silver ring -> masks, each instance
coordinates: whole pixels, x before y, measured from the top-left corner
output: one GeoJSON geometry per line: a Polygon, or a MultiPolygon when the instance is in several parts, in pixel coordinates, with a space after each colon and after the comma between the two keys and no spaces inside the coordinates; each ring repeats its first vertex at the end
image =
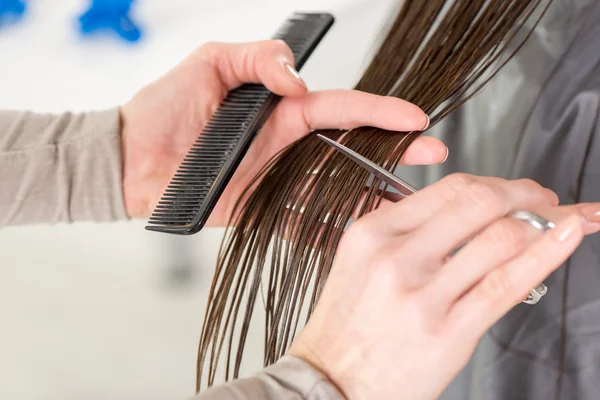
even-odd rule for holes
{"type": "Polygon", "coordinates": [[[527,211],[515,211],[508,216],[524,221],[528,223],[532,226],[539,230],[546,231],[555,227],[554,223],[540,216],[527,211]]]}
{"type": "MultiPolygon", "coordinates": [[[[526,222],[535,228],[544,232],[554,228],[555,224],[536,214],[526,211],[516,211],[508,215],[511,217],[526,222]]],[[[548,289],[542,282],[536,288],[532,289],[527,299],[522,302],[531,305],[538,303],[541,298],[547,293],[548,289]]]]}

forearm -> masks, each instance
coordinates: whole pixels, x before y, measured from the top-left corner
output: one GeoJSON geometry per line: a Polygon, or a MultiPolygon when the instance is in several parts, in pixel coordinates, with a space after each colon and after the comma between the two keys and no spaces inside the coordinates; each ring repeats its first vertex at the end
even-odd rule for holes
{"type": "Polygon", "coordinates": [[[0,226],[79,221],[108,221],[126,218],[122,195],[122,168],[119,113],[117,108],[106,111],[77,114],[66,113],[61,115],[38,114],[26,112],[0,111],[0,226]]]}
{"type": "Polygon", "coordinates": [[[334,385],[329,382],[327,378],[303,360],[293,357],[284,357],[275,364],[266,368],[259,373],[249,378],[236,380],[210,389],[197,395],[193,400],[319,400],[344,400],[344,398],[334,385]]]}

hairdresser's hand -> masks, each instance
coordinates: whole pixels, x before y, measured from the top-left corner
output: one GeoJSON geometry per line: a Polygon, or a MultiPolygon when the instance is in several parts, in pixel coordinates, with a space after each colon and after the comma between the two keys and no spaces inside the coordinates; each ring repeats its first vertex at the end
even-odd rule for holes
{"type": "MultiPolygon", "coordinates": [[[[293,68],[293,56],[286,44],[277,40],[243,44],[228,44],[212,43],[202,46],[168,74],[142,90],[122,108],[124,165],[124,198],[128,214],[133,217],[148,217],[180,163],[204,126],[229,90],[248,82],[260,82],[277,94],[285,96],[249,150],[210,218],[209,225],[225,225],[231,208],[241,192],[259,170],[276,152],[314,129],[327,128],[349,128],[368,125],[386,129],[407,131],[425,128],[429,119],[419,108],[402,100],[352,91],[332,91],[308,93],[306,86],[293,68]]],[[[430,164],[443,162],[448,150],[439,140],[423,137],[414,142],[404,157],[405,164],[430,164]]]]}
{"type": "MultiPolygon", "coordinates": [[[[581,242],[583,235],[600,230],[600,204],[558,207],[556,195],[529,180],[511,181],[462,175],[452,175],[398,203],[389,203],[355,222],[343,238],[337,252],[337,257],[313,316],[290,350],[290,354],[303,358],[328,375],[349,399],[435,399],[467,362],[481,336],[504,314],[527,297],[528,293],[566,260],[581,242]],[[512,210],[528,210],[555,222],[556,228],[544,234],[521,221],[504,217],[512,210]],[[473,240],[450,259],[450,253],[475,235],[473,240]]],[[[546,296],[556,296],[550,291],[546,296]]]]}

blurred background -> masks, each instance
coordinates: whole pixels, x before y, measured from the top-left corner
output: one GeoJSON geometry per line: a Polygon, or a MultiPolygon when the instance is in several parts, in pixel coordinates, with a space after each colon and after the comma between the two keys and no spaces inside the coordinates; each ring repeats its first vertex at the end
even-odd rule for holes
{"type": "MultiPolygon", "coordinates": [[[[145,399],[186,399],[194,394],[197,343],[222,229],[208,229],[192,237],[178,237],[144,231],[145,220],[123,223],[17,227],[0,230],[0,398],[17,400],[52,399],[145,399]]],[[[312,90],[350,88],[360,76],[371,48],[399,0],[136,0],[130,13],[144,34],[139,42],[129,43],[112,34],[81,37],[76,20],[90,5],[89,0],[27,0],[27,12],[19,23],[0,24],[0,108],[50,112],[100,110],[125,103],[141,87],[159,77],[205,41],[244,41],[268,39],[292,11],[325,11],[333,13],[337,22],[300,73],[312,90]]],[[[249,339],[246,372],[260,369],[262,357],[262,335],[255,335],[249,339]]]]}

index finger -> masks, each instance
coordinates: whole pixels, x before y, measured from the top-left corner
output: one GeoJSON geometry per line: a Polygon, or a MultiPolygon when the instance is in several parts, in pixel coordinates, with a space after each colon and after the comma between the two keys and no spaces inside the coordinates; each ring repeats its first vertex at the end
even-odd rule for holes
{"type": "MultiPolygon", "coordinates": [[[[321,129],[352,129],[362,127],[374,127],[390,131],[405,132],[425,130],[429,124],[429,117],[417,106],[399,98],[377,95],[354,90],[330,90],[318,92],[310,92],[306,96],[285,98],[272,115],[270,121],[275,129],[287,132],[291,142],[305,135],[310,131],[321,129]]],[[[448,150],[445,144],[437,138],[426,136],[420,136],[409,146],[402,158],[401,163],[405,165],[430,165],[444,162],[448,155],[448,150]]]]}
{"type": "Polygon", "coordinates": [[[509,181],[494,177],[483,177],[465,174],[452,174],[404,199],[400,202],[392,206],[376,210],[368,214],[364,218],[366,223],[378,225],[378,231],[382,234],[409,232],[424,224],[436,215],[445,207],[454,201],[459,195],[473,184],[485,183],[498,185],[508,191],[514,191],[515,195],[539,197],[540,201],[544,201],[551,205],[558,205],[558,197],[555,193],[528,179],[509,181]]]}
{"type": "Polygon", "coordinates": [[[299,115],[303,116],[307,130],[324,129],[350,129],[367,126],[402,132],[425,130],[429,124],[429,119],[426,113],[414,104],[401,99],[389,96],[382,96],[355,90],[330,90],[324,91],[311,92],[303,97],[286,99],[287,107],[295,108],[299,115]]]}

